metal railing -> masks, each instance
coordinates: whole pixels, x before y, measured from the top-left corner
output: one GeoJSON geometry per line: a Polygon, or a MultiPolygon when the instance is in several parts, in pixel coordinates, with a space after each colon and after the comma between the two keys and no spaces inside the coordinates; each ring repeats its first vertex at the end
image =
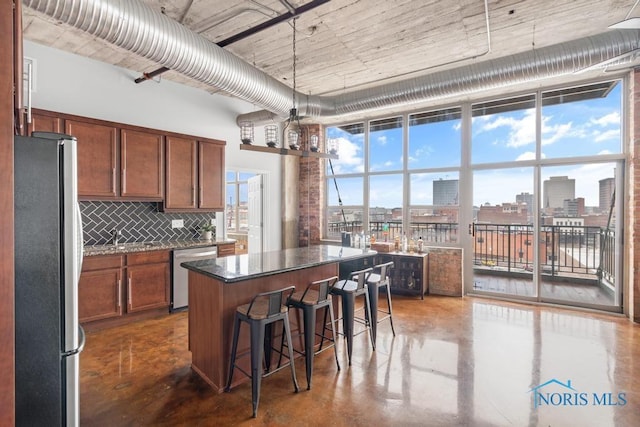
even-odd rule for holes
{"type": "MultiPolygon", "coordinates": [[[[387,221],[370,221],[370,228],[365,230],[361,221],[334,222],[328,224],[328,238],[332,238],[339,239],[343,231],[367,235],[374,234],[377,240],[382,240],[386,238],[390,241],[394,240],[396,236],[402,237],[404,233],[401,220],[391,220],[387,221]]],[[[411,222],[410,229],[406,234],[408,238],[418,239],[420,237],[427,243],[452,243],[458,241],[458,223],[443,223],[411,222]]]]}
{"type": "MultiPolygon", "coordinates": [[[[545,225],[534,235],[533,225],[491,224],[474,224],[470,229],[473,235],[473,261],[476,268],[515,273],[528,273],[532,275],[534,262],[534,237],[539,239],[539,259],[543,275],[559,277],[572,277],[613,283],[615,278],[615,234],[613,230],[592,226],[545,225]]],[[[329,237],[339,239],[342,231],[367,235],[371,233],[375,234],[377,240],[387,239],[392,242],[396,236],[403,236],[401,220],[372,221],[368,230],[364,229],[361,221],[337,222],[328,224],[329,237]]],[[[411,222],[407,237],[416,239],[420,236],[426,244],[442,243],[453,243],[458,241],[459,225],[455,223],[411,222]]]]}
{"type": "Polygon", "coordinates": [[[615,236],[613,231],[594,226],[582,226],[550,225],[542,226],[539,232],[534,234],[532,225],[486,224],[473,224],[474,248],[474,265],[478,268],[488,268],[510,272],[532,272],[534,259],[534,238],[538,238],[539,257],[542,274],[547,276],[583,278],[599,281],[605,280],[613,284],[615,268],[614,242],[615,236]]]}

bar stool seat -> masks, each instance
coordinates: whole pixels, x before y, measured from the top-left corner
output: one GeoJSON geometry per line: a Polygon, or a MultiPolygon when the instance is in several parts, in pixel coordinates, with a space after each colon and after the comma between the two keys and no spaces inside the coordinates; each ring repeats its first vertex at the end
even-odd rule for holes
{"type": "Polygon", "coordinates": [[[393,260],[385,263],[379,264],[373,267],[373,271],[368,277],[367,282],[370,300],[372,308],[372,322],[373,336],[377,337],[377,324],[388,319],[390,323],[393,335],[396,336],[393,323],[390,284],[390,271],[394,264],[393,260]],[[379,292],[381,288],[385,288],[387,301],[387,310],[382,310],[378,308],[379,292]],[[383,313],[383,316],[379,317],[377,313],[383,313]]]}
{"type": "Polygon", "coordinates": [[[299,391],[294,364],[294,357],[291,344],[291,336],[287,306],[284,302],[289,298],[295,289],[294,285],[282,289],[256,294],[249,303],[238,306],[235,313],[231,355],[229,369],[225,391],[230,392],[234,372],[235,368],[252,379],[252,388],[253,417],[256,417],[259,402],[261,382],[262,378],[270,375],[289,365],[291,369],[292,379],[296,393],[299,391]],[[272,326],[279,321],[283,321],[283,333],[282,340],[287,342],[289,363],[271,370],[271,351],[282,352],[282,343],[279,349],[272,346],[272,326]],[[237,348],[241,322],[246,322],[250,328],[250,348],[249,352],[251,359],[251,373],[246,372],[236,364],[237,348]]]}
{"type": "Polygon", "coordinates": [[[337,367],[339,372],[340,368],[335,342],[336,336],[335,318],[333,308],[332,298],[330,292],[338,279],[337,275],[332,277],[312,282],[302,291],[295,292],[287,299],[287,306],[302,310],[303,318],[304,352],[297,352],[305,355],[307,386],[307,390],[311,389],[311,381],[313,369],[313,362],[314,356],[323,350],[324,339],[328,339],[331,343],[326,349],[333,347],[337,367]],[[316,311],[324,308],[325,311],[322,332],[317,334],[316,330],[316,311]],[[327,311],[330,315],[330,322],[332,334],[330,337],[326,335],[326,323],[327,311]],[[318,350],[314,352],[316,336],[321,337],[320,345],[318,350]]]}
{"type": "Polygon", "coordinates": [[[343,333],[347,341],[347,349],[349,365],[351,365],[352,352],[353,348],[354,324],[356,320],[355,313],[355,298],[364,294],[365,300],[364,308],[366,314],[365,318],[361,321],[369,331],[373,350],[375,351],[375,339],[371,325],[368,319],[371,319],[371,307],[368,290],[367,281],[373,269],[371,268],[355,271],[349,275],[349,279],[341,280],[331,289],[331,294],[341,296],[343,333]]]}

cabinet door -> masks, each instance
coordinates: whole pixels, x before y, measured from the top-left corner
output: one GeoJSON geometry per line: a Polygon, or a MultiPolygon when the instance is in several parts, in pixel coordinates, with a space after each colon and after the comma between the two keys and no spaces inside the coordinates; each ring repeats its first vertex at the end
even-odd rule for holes
{"type": "Polygon", "coordinates": [[[80,322],[84,322],[115,317],[122,315],[121,297],[122,293],[121,268],[108,269],[92,271],[82,271],[78,285],[78,297],[79,305],[78,309],[80,322]]]}
{"type": "Polygon", "coordinates": [[[157,264],[146,264],[127,267],[127,312],[134,312],[169,306],[169,285],[170,281],[169,272],[169,263],[161,263],[157,264]]]}
{"type": "Polygon", "coordinates": [[[62,125],[62,119],[58,117],[33,112],[32,115],[31,122],[28,126],[28,132],[29,136],[33,131],[54,132],[58,133],[63,130],[62,125]]]}
{"type": "Polygon", "coordinates": [[[163,135],[128,129],[121,129],[121,196],[125,198],[161,200],[164,196],[164,148],[163,135]]]}
{"type": "Polygon", "coordinates": [[[65,132],[76,137],[78,141],[77,149],[78,161],[78,196],[82,199],[106,199],[118,197],[117,190],[118,186],[117,179],[117,131],[115,127],[69,120],[65,120],[65,132]]]}
{"type": "Polygon", "coordinates": [[[165,146],[166,148],[166,190],[164,207],[168,209],[193,209],[197,208],[196,180],[197,176],[197,141],[183,138],[171,137],[167,137],[165,146]]]}
{"type": "Polygon", "coordinates": [[[224,206],[224,155],[225,145],[216,143],[199,141],[199,208],[203,209],[222,210],[224,206]]]}

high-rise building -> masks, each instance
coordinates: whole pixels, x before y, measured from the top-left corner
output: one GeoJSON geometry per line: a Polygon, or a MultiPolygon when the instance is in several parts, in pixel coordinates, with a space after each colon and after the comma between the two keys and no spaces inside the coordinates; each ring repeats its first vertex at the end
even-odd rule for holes
{"type": "Polygon", "coordinates": [[[615,186],[615,178],[606,178],[599,181],[599,207],[602,212],[606,212],[609,210],[614,192],[615,186]]]}
{"type": "Polygon", "coordinates": [[[585,198],[577,198],[575,199],[565,199],[563,205],[564,205],[563,212],[565,216],[570,217],[577,217],[582,216],[585,212],[585,198]]]}
{"type": "Polygon", "coordinates": [[[438,206],[443,206],[458,205],[458,180],[446,180],[441,179],[433,181],[433,205],[438,206]]]}
{"type": "Polygon", "coordinates": [[[542,209],[555,208],[564,208],[564,201],[568,199],[571,200],[575,199],[575,179],[570,179],[566,176],[557,176],[555,177],[551,177],[543,182],[543,202],[541,207],[542,209]]]}
{"type": "Polygon", "coordinates": [[[520,194],[516,195],[516,203],[521,204],[525,203],[527,206],[529,211],[533,211],[533,194],[532,194],[528,192],[523,192],[520,194]]]}

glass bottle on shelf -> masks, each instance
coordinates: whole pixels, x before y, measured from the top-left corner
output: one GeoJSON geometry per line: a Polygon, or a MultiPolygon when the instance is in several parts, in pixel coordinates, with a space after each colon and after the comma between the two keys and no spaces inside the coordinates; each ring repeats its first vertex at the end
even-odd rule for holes
{"type": "Polygon", "coordinates": [[[412,237],[409,241],[409,253],[413,253],[415,249],[415,242],[413,238],[412,237]]]}
{"type": "Polygon", "coordinates": [[[424,242],[421,236],[418,238],[417,245],[417,252],[421,254],[422,252],[423,254],[424,246],[424,242]]]}
{"type": "Polygon", "coordinates": [[[402,252],[407,252],[408,250],[408,242],[407,237],[405,233],[403,233],[402,242],[402,252]]]}

